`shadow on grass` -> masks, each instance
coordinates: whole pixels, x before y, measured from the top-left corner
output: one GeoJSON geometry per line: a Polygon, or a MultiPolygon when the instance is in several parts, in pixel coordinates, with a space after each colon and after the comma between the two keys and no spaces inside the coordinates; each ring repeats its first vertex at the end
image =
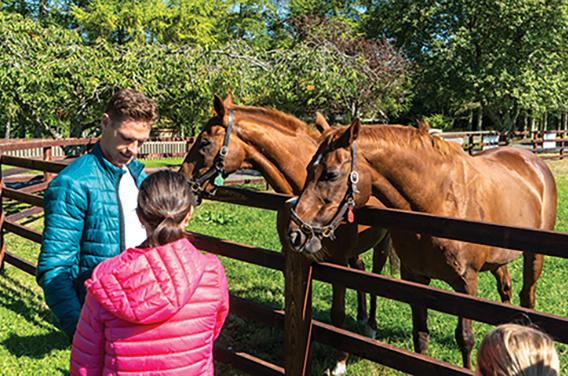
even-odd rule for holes
{"type": "Polygon", "coordinates": [[[39,327],[48,329],[53,327],[49,322],[51,314],[42,304],[42,297],[32,290],[13,278],[4,271],[0,273],[0,306],[1,306],[16,313],[31,324],[39,327]]]}
{"type": "Polygon", "coordinates": [[[42,334],[27,336],[21,336],[11,333],[8,338],[2,341],[2,345],[13,355],[17,357],[26,357],[36,359],[41,359],[50,355],[53,350],[65,350],[70,347],[70,343],[66,336],[61,331],[54,330],[46,334],[42,334]]]}

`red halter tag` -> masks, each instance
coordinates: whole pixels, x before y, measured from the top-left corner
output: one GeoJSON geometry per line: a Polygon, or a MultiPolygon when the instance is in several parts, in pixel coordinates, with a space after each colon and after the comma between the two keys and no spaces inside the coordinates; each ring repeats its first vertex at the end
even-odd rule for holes
{"type": "Polygon", "coordinates": [[[347,219],[349,223],[353,223],[354,221],[354,215],[352,207],[350,207],[348,208],[347,219]]]}

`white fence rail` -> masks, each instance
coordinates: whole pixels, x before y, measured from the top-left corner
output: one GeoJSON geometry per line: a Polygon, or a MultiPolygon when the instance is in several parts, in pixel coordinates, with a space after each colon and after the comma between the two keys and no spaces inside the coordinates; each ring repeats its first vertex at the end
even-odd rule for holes
{"type": "MultiPolygon", "coordinates": [[[[150,141],[143,144],[139,151],[139,154],[164,154],[187,153],[187,141],[150,141]]],[[[30,149],[11,151],[5,152],[5,154],[12,156],[28,158],[43,158],[43,148],[36,148],[34,149],[30,149]]],[[[61,147],[57,146],[52,147],[52,157],[64,157],[65,153],[61,147]]]]}

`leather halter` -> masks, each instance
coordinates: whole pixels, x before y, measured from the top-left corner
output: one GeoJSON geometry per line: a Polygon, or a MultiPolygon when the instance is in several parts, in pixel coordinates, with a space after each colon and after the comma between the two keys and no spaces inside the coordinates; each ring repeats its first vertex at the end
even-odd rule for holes
{"type": "Polygon", "coordinates": [[[195,182],[192,183],[191,186],[192,191],[200,195],[205,192],[201,189],[202,184],[214,176],[225,173],[224,166],[225,168],[224,160],[228,153],[228,146],[233,123],[233,109],[229,109],[229,117],[226,132],[222,146],[218,153],[217,160],[211,168],[200,178],[195,182]]]}
{"type": "Polygon", "coordinates": [[[334,217],[328,225],[324,227],[312,226],[306,223],[291,208],[291,220],[299,226],[302,232],[309,236],[304,244],[310,240],[312,236],[320,236],[324,238],[329,238],[333,241],[335,238],[334,232],[347,211],[355,206],[354,194],[359,192],[357,189],[357,184],[359,180],[359,176],[356,167],[356,159],[357,155],[356,142],[353,140],[352,149],[352,166],[348,184],[348,189],[344,198],[341,206],[334,217]]]}

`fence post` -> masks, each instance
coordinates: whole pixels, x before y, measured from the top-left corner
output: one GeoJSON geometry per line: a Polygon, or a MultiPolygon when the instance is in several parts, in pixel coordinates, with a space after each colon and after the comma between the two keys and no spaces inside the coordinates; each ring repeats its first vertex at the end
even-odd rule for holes
{"type": "Polygon", "coordinates": [[[3,182],[2,175],[3,175],[1,167],[2,167],[2,152],[0,152],[0,271],[2,271],[4,267],[4,257],[6,249],[3,234],[3,226],[5,218],[3,207],[3,182]]]}
{"type": "MultiPolygon", "coordinates": [[[[46,161],[51,161],[52,159],[52,148],[50,147],[44,147],[43,150],[43,160],[46,161]]],[[[46,172],[44,172],[44,181],[46,182],[50,182],[52,179],[53,178],[52,173],[46,172]]]]}
{"type": "Polygon", "coordinates": [[[565,131],[561,131],[560,136],[561,141],[560,144],[561,148],[560,149],[560,159],[562,159],[564,155],[565,145],[565,131]]]}
{"type": "Polygon", "coordinates": [[[312,269],[311,262],[302,254],[291,250],[287,242],[280,239],[286,256],[285,260],[285,324],[283,340],[282,362],[287,376],[300,376],[311,375],[311,344],[312,300],[311,273],[312,269]]]}

